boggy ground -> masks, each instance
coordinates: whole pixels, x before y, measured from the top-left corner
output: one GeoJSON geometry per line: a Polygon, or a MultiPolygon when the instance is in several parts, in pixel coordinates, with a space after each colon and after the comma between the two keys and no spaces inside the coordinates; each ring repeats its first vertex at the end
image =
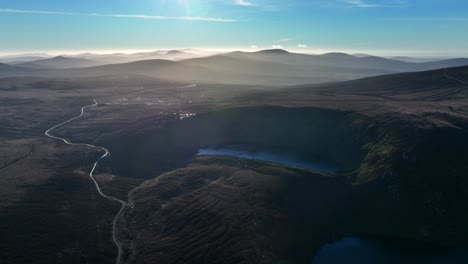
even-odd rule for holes
{"type": "MultiPolygon", "coordinates": [[[[154,120],[152,128],[162,127],[167,122],[185,118],[192,108],[206,108],[205,104],[222,101],[246,90],[252,90],[252,87],[233,87],[221,96],[217,87],[200,88],[186,84],[172,83],[139,76],[127,76],[123,75],[86,79],[67,79],[57,80],[37,78],[12,78],[0,79],[0,228],[0,263],[111,263],[115,261],[116,250],[111,238],[111,222],[118,209],[116,205],[100,198],[88,176],[89,168],[98,156],[103,155],[90,148],[71,146],[45,136],[44,131],[53,126],[78,115],[82,106],[92,104],[95,98],[100,103],[99,107],[88,108],[83,118],[61,130],[53,131],[76,142],[102,143],[99,138],[110,139],[111,147],[118,148],[122,142],[111,140],[121,134],[131,134],[140,122],[154,120]],[[188,96],[197,89],[196,95],[188,96]]],[[[99,166],[96,177],[105,193],[127,200],[128,191],[140,185],[144,176],[136,172],[121,174],[106,163],[112,164],[112,157],[99,166]]]]}
{"type": "MultiPolygon", "coordinates": [[[[431,128],[410,128],[404,125],[387,127],[383,124],[367,123],[370,119],[359,117],[351,121],[363,143],[365,153],[355,170],[327,174],[228,157],[200,157],[184,168],[163,174],[152,180],[147,181],[131,192],[129,206],[121,220],[120,235],[126,246],[125,263],[310,263],[314,254],[324,243],[345,237],[360,236],[401,238],[413,241],[422,241],[443,246],[466,247],[468,211],[464,210],[468,197],[468,183],[465,179],[468,155],[467,122],[451,120],[459,127],[431,128]]],[[[331,152],[344,151],[338,145],[331,152]]]]}
{"type": "MultiPolygon", "coordinates": [[[[466,245],[466,183],[464,175],[467,157],[466,128],[467,109],[466,68],[428,74],[431,78],[439,76],[438,81],[411,83],[411,76],[403,82],[388,82],[398,76],[319,87],[302,87],[272,90],[264,87],[177,84],[136,76],[103,77],[96,79],[51,80],[34,78],[0,80],[1,120],[0,174],[2,202],[0,210],[1,247],[0,259],[6,263],[79,263],[112,263],[116,252],[110,237],[110,221],[115,213],[115,205],[99,199],[85,172],[98,154],[92,150],[68,146],[44,137],[43,132],[50,127],[79,114],[79,108],[97,98],[100,106],[88,110],[84,118],[56,132],[77,142],[88,142],[109,148],[113,154],[99,166],[97,177],[106,192],[125,199],[128,192],[137,187],[131,194],[133,209],[129,207],[120,223],[120,237],[125,240],[126,260],[132,263],[154,258],[171,264],[178,261],[165,253],[184,246],[180,256],[197,264],[224,258],[226,262],[275,261],[307,262],[322,243],[345,236],[371,235],[394,236],[448,245],[466,245]],[[272,145],[286,151],[290,141],[294,150],[306,156],[323,155],[341,164],[344,171],[330,175],[267,164],[226,158],[192,159],[198,147],[231,143],[252,144],[259,148],[272,145]],[[224,227],[233,239],[208,251],[207,244],[199,243],[197,230],[218,241],[209,228],[209,222],[224,227]],[[200,207],[206,202],[213,203],[217,209],[207,214],[200,207]],[[217,122],[218,135],[205,134],[212,130],[213,119],[217,122]],[[267,116],[282,116],[280,125],[267,116]],[[339,148],[343,143],[331,139],[345,139],[345,148],[339,148]],[[157,238],[146,235],[159,230],[157,238]],[[179,244],[180,239],[192,242],[179,244]],[[199,128],[199,122],[207,124],[199,128]]],[[[418,75],[415,81],[428,78],[418,75]]]]}
{"type": "Polygon", "coordinates": [[[349,191],[350,182],[343,178],[292,168],[228,157],[200,157],[187,167],[163,174],[154,180],[147,181],[130,193],[130,205],[124,216],[125,221],[122,225],[122,237],[126,243],[127,263],[275,263],[279,260],[301,259],[302,255],[309,255],[314,248],[314,244],[308,244],[310,252],[300,252],[299,248],[303,248],[306,234],[319,244],[335,234],[339,234],[342,229],[335,229],[338,223],[351,216],[350,210],[336,210],[343,202],[344,195],[349,191]]]}
{"type": "MultiPolygon", "coordinates": [[[[0,263],[114,263],[116,251],[111,238],[111,230],[112,220],[118,210],[118,206],[101,198],[89,178],[88,173],[97,157],[103,154],[86,147],[69,146],[59,141],[48,138],[43,133],[50,127],[78,115],[81,107],[92,103],[92,99],[120,93],[138,92],[151,84],[150,88],[173,87],[178,85],[151,79],[150,84],[143,78],[126,77],[112,77],[90,80],[51,80],[36,78],[0,79],[0,199],[0,263]]],[[[118,180],[119,186],[126,186],[130,189],[141,183],[123,179],[118,180]]],[[[127,193],[125,188],[119,187],[122,193],[125,198],[127,193]]],[[[100,175],[103,180],[108,178],[100,175]]]]}
{"type": "MultiPolygon", "coordinates": [[[[323,121],[330,117],[323,112],[308,119],[296,120],[291,111],[286,115],[297,122],[283,122],[274,107],[243,110],[242,118],[231,118],[233,109],[219,114],[236,124],[211,115],[211,123],[204,120],[207,115],[201,115],[188,121],[222,132],[201,137],[203,129],[181,123],[175,125],[194,137],[194,146],[269,141],[268,145],[282,145],[283,141],[273,135],[292,135],[286,140],[300,149],[294,142],[303,140],[306,149],[310,150],[314,140],[328,142],[327,148],[318,148],[324,154],[341,154],[359,165],[333,175],[301,171],[292,173],[290,168],[278,167],[242,160],[237,159],[208,157],[196,160],[185,168],[164,174],[143,184],[130,193],[131,204],[121,221],[121,236],[126,242],[126,263],[145,263],[153,261],[166,263],[308,263],[323,243],[344,237],[359,236],[402,238],[412,241],[422,241],[444,246],[466,247],[468,211],[464,210],[468,197],[468,185],[466,180],[468,145],[466,97],[468,86],[465,82],[468,72],[463,68],[420,74],[413,79],[407,75],[387,77],[380,83],[374,79],[352,82],[343,85],[320,87],[300,87],[287,91],[264,92],[260,91],[232,99],[247,106],[262,104],[296,108],[315,107],[339,110],[346,118],[332,120],[342,134],[337,136],[329,126],[324,128],[330,134],[310,133],[310,139],[306,139],[290,132],[309,126],[323,128],[323,121]],[[270,118],[264,111],[278,117],[276,127],[265,125],[270,118]],[[355,142],[363,151],[362,155],[351,154],[353,147],[349,142],[355,142]],[[330,144],[337,137],[348,140],[348,144],[330,144]],[[346,125],[353,137],[345,137],[346,125]],[[343,86],[351,92],[345,92],[343,86]]],[[[184,134],[172,131],[171,136],[184,134]]]]}

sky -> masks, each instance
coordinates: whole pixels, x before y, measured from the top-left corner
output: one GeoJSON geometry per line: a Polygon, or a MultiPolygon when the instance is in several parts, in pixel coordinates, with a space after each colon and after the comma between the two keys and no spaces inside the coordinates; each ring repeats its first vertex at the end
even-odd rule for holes
{"type": "Polygon", "coordinates": [[[252,50],[280,48],[307,53],[321,53],[334,51],[380,55],[429,56],[468,56],[468,1],[462,0],[185,0],[0,0],[0,55],[19,53],[36,53],[41,52],[58,53],[104,52],[126,52],[162,49],[197,48],[217,50],[252,50]]]}

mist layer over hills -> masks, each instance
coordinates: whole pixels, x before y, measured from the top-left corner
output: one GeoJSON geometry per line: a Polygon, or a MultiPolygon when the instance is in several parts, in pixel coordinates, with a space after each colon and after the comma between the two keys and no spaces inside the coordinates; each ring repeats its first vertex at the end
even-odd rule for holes
{"type": "Polygon", "coordinates": [[[19,67],[25,68],[40,69],[54,69],[75,68],[83,68],[96,66],[106,64],[102,62],[86,59],[80,58],[71,58],[60,56],[52,58],[31,61],[31,62],[20,63],[15,65],[19,67]]]}
{"type": "Polygon", "coordinates": [[[94,77],[104,75],[140,74],[156,78],[174,81],[205,83],[272,85],[276,86],[343,81],[392,73],[424,71],[435,69],[468,65],[468,59],[462,58],[418,63],[372,56],[354,56],[343,53],[331,53],[320,55],[311,55],[288,52],[284,50],[265,50],[257,52],[233,52],[202,57],[204,56],[186,51],[174,51],[139,53],[130,55],[120,54],[105,55],[85,54],[73,57],[57,57],[49,59],[33,61],[11,65],[1,65],[0,77],[36,76],[47,77],[94,77]]]}

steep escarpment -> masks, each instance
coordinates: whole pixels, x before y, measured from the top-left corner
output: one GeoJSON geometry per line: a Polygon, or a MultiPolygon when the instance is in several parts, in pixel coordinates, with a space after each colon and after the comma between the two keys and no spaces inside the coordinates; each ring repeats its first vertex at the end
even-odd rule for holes
{"type": "Polygon", "coordinates": [[[385,127],[381,128],[375,141],[368,143],[368,153],[361,166],[360,172],[356,177],[354,196],[361,205],[358,215],[368,216],[367,221],[368,225],[361,232],[372,234],[379,232],[387,236],[394,236],[421,240],[444,245],[468,245],[468,228],[465,224],[468,220],[468,211],[465,206],[468,201],[468,181],[466,176],[468,169],[468,137],[466,120],[447,120],[453,124],[449,127],[435,127],[417,128],[406,125],[385,127]]]}
{"type": "Polygon", "coordinates": [[[201,147],[224,147],[233,145],[246,147],[253,151],[271,151],[285,153],[305,162],[317,160],[331,161],[343,170],[354,170],[358,167],[363,156],[362,143],[355,135],[356,130],[351,126],[354,116],[348,112],[326,110],[315,108],[252,107],[223,110],[203,113],[188,119],[174,121],[162,128],[155,127],[154,120],[141,121],[134,130],[115,141],[122,144],[102,144],[108,146],[113,156],[111,165],[116,173],[132,177],[136,175],[150,179],[163,172],[169,171],[187,165],[201,147]]]}
{"type": "MultiPolygon", "coordinates": [[[[188,166],[162,175],[141,185],[130,193],[130,205],[120,222],[122,239],[126,248],[125,263],[279,263],[309,263],[315,253],[324,243],[345,237],[356,236],[388,237],[421,241],[446,246],[466,246],[468,212],[465,208],[468,198],[468,182],[465,176],[468,169],[468,145],[467,122],[443,116],[436,117],[440,122],[430,122],[434,117],[409,117],[402,115],[388,115],[371,118],[315,109],[301,110],[302,113],[312,111],[307,121],[326,130],[305,133],[308,137],[299,137],[300,133],[287,134],[305,130],[304,122],[292,122],[277,126],[279,131],[255,129],[256,125],[268,128],[267,115],[261,114],[265,107],[258,112],[248,109],[229,111],[242,111],[238,124],[249,125],[250,137],[240,128],[236,130],[227,125],[234,119],[227,119],[225,128],[220,115],[218,122],[203,123],[205,116],[172,126],[169,132],[181,142],[190,145],[190,141],[182,135],[191,133],[197,140],[195,145],[238,143],[235,139],[243,139],[252,144],[277,139],[277,145],[291,143],[294,147],[308,149],[315,144],[330,158],[337,160],[352,154],[356,147],[362,150],[360,158],[350,157],[349,161],[356,161],[354,170],[327,174],[228,157],[205,157],[196,159],[188,166]],[[354,144],[333,144],[335,136],[350,140],[354,144]],[[218,131],[203,138],[203,131],[218,131]],[[256,132],[264,132],[264,136],[252,137],[256,132]],[[343,134],[334,134],[333,126],[343,134]],[[300,138],[303,144],[295,144],[300,138]],[[408,118],[417,118],[408,123],[408,118]],[[183,127],[190,132],[180,131],[183,127]]],[[[276,107],[275,117],[281,120],[281,111],[276,107]]],[[[212,112],[210,121],[217,120],[212,112]]]]}
{"type": "MultiPolygon", "coordinates": [[[[221,263],[271,263],[278,260],[302,261],[311,257],[314,250],[331,237],[327,234],[336,234],[330,219],[347,219],[352,213],[348,210],[330,210],[330,208],[340,208],[337,203],[346,200],[343,196],[351,190],[351,177],[336,177],[315,172],[236,158],[203,157],[197,159],[184,168],[163,174],[133,190],[129,195],[130,203],[121,221],[121,236],[125,243],[127,262],[132,263],[221,263]],[[305,233],[316,239],[310,250],[303,250],[305,237],[299,240],[305,233]],[[307,229],[304,221],[311,221],[313,228],[307,229]]],[[[296,109],[276,107],[255,107],[251,108],[231,109],[202,114],[192,118],[174,123],[146,138],[145,145],[136,145],[136,149],[146,154],[164,151],[166,159],[185,157],[192,159],[199,147],[220,147],[228,145],[239,145],[248,146],[254,150],[276,150],[295,154],[297,158],[309,159],[320,158],[336,162],[343,171],[351,171],[358,168],[363,155],[361,142],[351,124],[355,117],[346,112],[324,110],[313,108],[296,109]]],[[[159,159],[152,156],[151,160],[157,163],[159,159]]],[[[113,151],[113,159],[119,154],[113,151]]]]}

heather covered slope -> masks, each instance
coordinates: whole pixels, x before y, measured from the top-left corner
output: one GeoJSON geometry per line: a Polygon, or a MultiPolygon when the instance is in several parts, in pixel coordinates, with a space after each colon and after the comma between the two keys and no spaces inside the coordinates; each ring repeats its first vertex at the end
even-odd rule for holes
{"type": "Polygon", "coordinates": [[[2,196],[0,224],[3,231],[0,241],[8,250],[1,253],[4,258],[17,259],[17,263],[43,262],[56,263],[77,259],[95,263],[113,263],[114,250],[109,232],[115,207],[98,199],[86,173],[97,154],[43,138],[43,131],[78,114],[80,108],[98,98],[99,106],[87,109],[85,117],[55,132],[75,142],[87,142],[108,148],[112,155],[100,163],[96,176],[104,191],[122,199],[131,191],[134,207],[128,207],[119,222],[119,236],[125,244],[127,262],[140,263],[157,258],[175,264],[173,250],[177,250],[183,260],[191,258],[203,263],[222,258],[233,263],[281,260],[308,263],[316,250],[324,243],[347,236],[388,236],[451,246],[466,246],[466,179],[468,95],[466,91],[468,74],[463,67],[423,73],[400,74],[344,83],[280,88],[236,85],[173,83],[136,75],[124,75],[82,79],[10,78],[0,80],[2,107],[1,147],[2,165],[2,196]],[[228,157],[194,157],[200,147],[226,146],[232,144],[251,146],[255,150],[271,148],[307,159],[321,158],[337,162],[343,170],[330,174],[228,157]],[[55,241],[30,240],[28,233],[55,241]],[[216,245],[203,243],[203,236],[216,241],[216,245]],[[56,202],[36,204],[36,200],[56,202]],[[75,224],[81,226],[77,234],[75,224]]]}
{"type": "Polygon", "coordinates": [[[468,86],[468,66],[447,68],[421,72],[403,73],[379,76],[366,78],[346,82],[309,86],[311,85],[297,86],[294,91],[324,91],[346,93],[379,93],[377,92],[387,93],[390,95],[405,92],[416,92],[432,90],[435,91],[441,91],[452,88],[460,88],[468,86]]]}
{"type": "MultiPolygon", "coordinates": [[[[468,148],[466,120],[451,120],[460,128],[417,128],[397,118],[391,120],[392,125],[386,124],[387,120],[370,120],[365,117],[359,117],[351,124],[356,130],[356,135],[365,141],[364,148],[366,154],[357,170],[344,173],[327,174],[228,157],[202,157],[185,167],[159,176],[144,183],[130,193],[130,205],[121,222],[121,237],[126,243],[126,263],[143,263],[155,261],[162,263],[184,263],[191,261],[202,263],[217,263],[221,260],[227,263],[275,263],[283,261],[294,263],[309,263],[315,253],[324,243],[344,237],[357,236],[383,237],[407,240],[414,244],[425,242],[435,245],[454,247],[466,247],[468,212],[463,209],[468,201],[468,186],[464,176],[467,168],[468,148]]],[[[344,146],[333,151],[347,151],[344,146]]]]}
{"type": "MultiPolygon", "coordinates": [[[[433,72],[398,75],[381,77],[382,89],[373,92],[380,78],[370,79],[368,85],[350,95],[331,90],[327,96],[322,95],[326,90],[306,88],[292,89],[291,97],[275,95],[267,99],[270,104],[289,106],[297,109],[255,108],[228,110],[243,112],[245,118],[230,120],[252,133],[246,134],[235,128],[217,129],[218,135],[208,135],[207,139],[226,138],[231,134],[259,142],[279,136],[294,141],[299,139],[308,150],[319,150],[323,153],[341,153],[350,160],[359,157],[351,152],[353,144],[329,144],[338,138],[357,142],[364,155],[357,159],[357,166],[346,171],[328,174],[229,157],[208,157],[198,158],[186,167],[162,175],[141,185],[129,194],[132,204],[121,221],[121,236],[126,242],[126,263],[141,263],[157,260],[163,263],[183,263],[189,260],[202,263],[217,263],[221,258],[228,263],[276,263],[281,260],[296,263],[309,263],[315,253],[324,243],[345,237],[356,236],[384,237],[407,240],[412,244],[424,243],[452,247],[466,247],[468,212],[463,209],[468,201],[468,186],[464,178],[468,156],[467,109],[461,107],[467,98],[464,81],[467,75],[464,68],[433,72]],[[305,116],[303,120],[289,117],[290,123],[280,118],[275,120],[277,129],[264,129],[261,137],[254,133],[263,129],[269,114],[279,116],[277,111],[286,111],[290,117],[295,110],[305,113],[315,111],[321,114],[305,116]],[[343,119],[332,119],[321,110],[303,108],[309,106],[320,106],[324,103],[330,108],[346,110],[355,113],[343,119]],[[330,120],[340,132],[351,131],[348,137],[334,133],[322,120],[330,120]],[[289,134],[288,129],[305,132],[310,138],[303,138],[289,134]],[[306,132],[308,127],[316,131],[324,129],[328,134],[306,132]],[[396,96],[382,98],[385,89],[396,96]],[[315,141],[322,141],[328,146],[309,144],[315,141]],[[434,77],[434,82],[424,82],[424,77],[434,77]],[[455,89],[456,93],[445,94],[446,89],[455,89]],[[421,91],[438,96],[420,96],[421,91]],[[370,88],[370,95],[360,94],[370,88]],[[179,258],[172,257],[177,250],[179,258]],[[258,121],[249,123],[250,118],[258,121]],[[205,242],[204,237],[213,242],[205,242]],[[360,97],[366,100],[355,100],[360,97]]],[[[182,122],[176,126],[193,128],[188,130],[195,138],[199,134],[194,127],[222,127],[213,124],[222,123],[222,118],[215,119],[216,114],[205,114],[182,122]],[[202,120],[211,115],[211,123],[202,120]],[[194,123],[190,127],[183,123],[194,123]]],[[[249,93],[245,98],[263,98],[268,92],[249,93]]],[[[213,140],[220,145],[230,143],[213,140]]],[[[336,115],[348,115],[340,110],[336,115]]],[[[281,145],[281,140],[275,139],[276,145],[281,145]]],[[[174,142],[179,142],[180,137],[175,136],[174,142]]]]}
{"type": "Polygon", "coordinates": [[[32,75],[41,74],[37,71],[31,71],[31,70],[20,67],[10,65],[2,63],[0,63],[0,77],[7,77],[22,76],[30,74],[32,75]]]}
{"type": "MultiPolygon", "coordinates": [[[[298,219],[294,215],[287,212],[287,202],[299,199],[300,206],[315,207],[319,210],[327,206],[333,205],[342,195],[339,190],[343,180],[301,170],[275,166],[268,164],[230,158],[203,157],[198,159],[187,167],[161,175],[157,179],[146,182],[131,192],[129,197],[132,209],[125,212],[122,236],[127,245],[125,263],[149,263],[157,261],[161,263],[276,263],[280,260],[302,259],[299,255],[291,256],[292,250],[303,241],[297,240],[299,231],[294,224],[298,219]],[[298,188],[301,184],[309,186],[310,196],[305,200],[298,188]],[[314,203],[308,203],[313,197],[318,198],[314,203]]],[[[338,215],[328,215],[331,222],[338,215]]]]}

